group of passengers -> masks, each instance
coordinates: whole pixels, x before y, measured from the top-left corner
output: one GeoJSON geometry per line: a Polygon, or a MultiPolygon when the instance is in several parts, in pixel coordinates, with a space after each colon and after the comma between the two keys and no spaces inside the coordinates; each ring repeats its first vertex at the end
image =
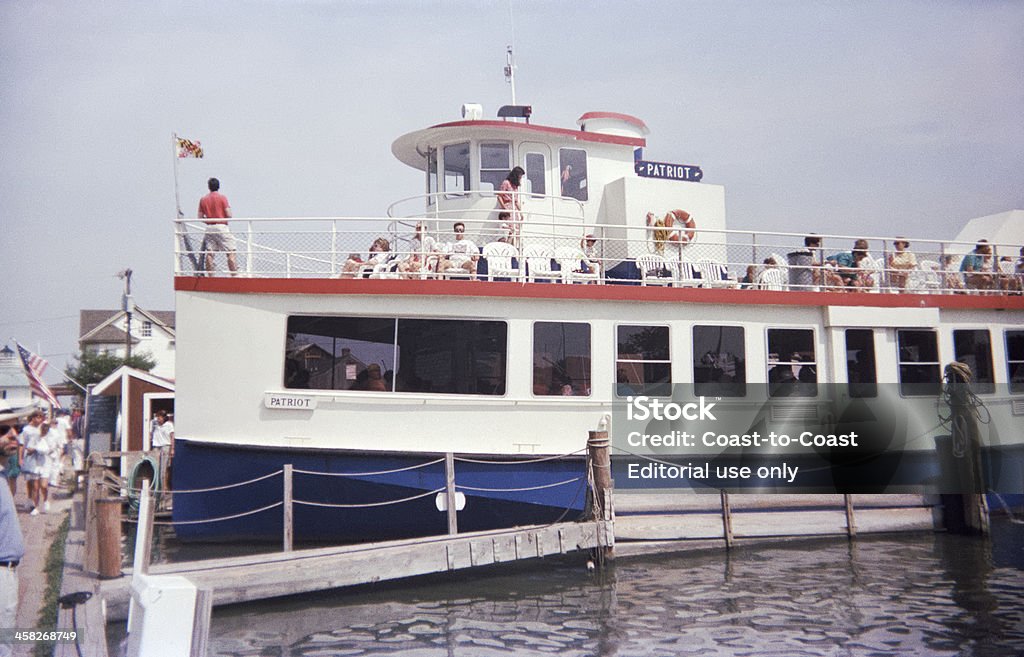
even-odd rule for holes
{"type": "MultiPolygon", "coordinates": [[[[848,291],[886,286],[896,290],[907,290],[912,280],[912,272],[921,268],[916,255],[909,250],[910,241],[898,237],[893,243],[894,250],[888,254],[884,264],[870,255],[868,239],[857,239],[851,250],[823,257],[822,237],[815,235],[805,237],[804,243],[812,258],[811,266],[813,286],[817,289],[848,291]]],[[[958,256],[950,254],[942,256],[938,269],[941,273],[941,286],[947,290],[960,291],[970,290],[1021,293],[1024,288],[1024,246],[1020,250],[1019,258],[1014,262],[1010,256],[1004,256],[996,263],[991,245],[986,239],[980,239],[972,251],[961,257],[959,267],[955,264],[958,256]]]]}

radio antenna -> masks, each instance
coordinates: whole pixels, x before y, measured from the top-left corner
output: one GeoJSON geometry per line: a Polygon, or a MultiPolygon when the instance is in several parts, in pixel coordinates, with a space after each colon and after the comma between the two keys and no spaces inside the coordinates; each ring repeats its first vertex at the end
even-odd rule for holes
{"type": "Polygon", "coordinates": [[[516,105],[515,76],[515,71],[516,67],[513,54],[515,42],[514,20],[512,0],[509,0],[510,31],[511,35],[511,44],[507,46],[506,55],[506,64],[504,71],[506,82],[510,84],[511,90],[511,104],[516,105]]]}

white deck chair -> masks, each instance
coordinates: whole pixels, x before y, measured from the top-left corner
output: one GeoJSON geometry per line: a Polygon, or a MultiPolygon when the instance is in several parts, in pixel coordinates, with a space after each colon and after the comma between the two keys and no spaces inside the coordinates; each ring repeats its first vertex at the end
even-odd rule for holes
{"type": "Polygon", "coordinates": [[[511,244],[504,242],[490,242],[483,247],[483,255],[487,263],[487,280],[492,281],[496,278],[510,278],[517,281],[521,275],[520,267],[513,265],[513,259],[518,259],[519,255],[518,250],[511,244]]]}
{"type": "Polygon", "coordinates": [[[561,270],[563,281],[570,284],[578,281],[583,283],[596,282],[600,279],[597,268],[578,247],[568,246],[555,248],[554,257],[561,270]],[[591,271],[587,272],[579,271],[582,264],[586,264],[591,271]]]}
{"type": "Polygon", "coordinates": [[[906,287],[907,291],[924,292],[935,291],[941,289],[941,277],[940,273],[941,267],[939,263],[933,260],[923,260],[918,263],[918,268],[908,271],[907,285],[906,287]]]}
{"type": "Polygon", "coordinates": [[[726,266],[722,263],[710,260],[701,260],[696,263],[696,267],[700,275],[700,282],[703,287],[731,287],[734,283],[728,279],[728,274],[726,266]]]}
{"type": "Polygon", "coordinates": [[[637,256],[635,263],[640,275],[641,285],[645,286],[650,284],[657,285],[671,285],[675,282],[676,276],[675,269],[672,264],[662,256],[657,254],[650,253],[637,256]],[[664,272],[669,272],[670,276],[664,276],[664,272]]]}
{"type": "Polygon", "coordinates": [[[884,263],[880,259],[876,259],[869,255],[860,261],[858,268],[866,271],[866,274],[871,283],[867,290],[870,292],[877,293],[881,292],[884,267],[884,263]]]}
{"type": "Polygon", "coordinates": [[[523,255],[526,271],[526,280],[529,282],[534,282],[539,279],[544,280],[561,280],[563,277],[561,271],[554,271],[552,267],[552,261],[553,255],[552,250],[548,247],[541,245],[534,244],[524,248],[523,255]]]}
{"type": "Polygon", "coordinates": [[[759,272],[756,279],[757,288],[762,290],[783,291],[787,289],[788,285],[788,272],[784,269],[780,267],[768,267],[759,272]]]}

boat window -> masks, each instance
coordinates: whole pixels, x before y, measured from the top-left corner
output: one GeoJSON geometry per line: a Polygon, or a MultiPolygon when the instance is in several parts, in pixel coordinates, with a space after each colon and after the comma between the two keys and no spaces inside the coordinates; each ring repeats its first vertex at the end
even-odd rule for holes
{"type": "Polygon", "coordinates": [[[587,159],[586,151],[579,149],[564,148],[559,150],[559,164],[561,192],[561,196],[573,198],[582,201],[588,201],[587,159]]]}
{"type": "Polygon", "coordinates": [[[817,369],[814,339],[814,331],[810,329],[767,329],[768,345],[768,371],[767,376],[769,397],[792,396],[812,397],[817,395],[817,369]]]}
{"type": "Polygon", "coordinates": [[[995,392],[991,342],[989,330],[953,330],[955,359],[969,366],[973,376],[972,385],[973,391],[980,394],[989,394],[995,392]]]}
{"type": "Polygon", "coordinates": [[[399,357],[396,379],[396,391],[403,392],[490,395],[501,395],[505,394],[507,342],[507,326],[506,322],[488,321],[414,319],[399,319],[397,340],[399,357]]]}
{"type": "Polygon", "coordinates": [[[542,196],[546,194],[546,166],[544,154],[538,153],[527,153],[525,157],[525,167],[526,173],[525,177],[526,191],[536,196],[542,196]]]}
{"type": "Polygon", "coordinates": [[[1007,364],[1009,387],[1011,393],[1024,393],[1024,330],[1007,330],[1005,334],[1007,364]]]}
{"type": "Polygon", "coordinates": [[[480,190],[498,190],[503,180],[508,176],[511,169],[511,147],[509,143],[480,143],[480,190]]]}
{"type": "Polygon", "coordinates": [[[621,325],[617,328],[617,349],[616,370],[617,396],[624,397],[637,394],[660,396],[670,396],[672,392],[671,366],[669,346],[669,328],[665,326],[649,326],[621,325]]]}
{"type": "Polygon", "coordinates": [[[900,393],[906,396],[935,396],[941,392],[941,379],[936,332],[929,330],[907,330],[897,330],[898,357],[900,384],[900,393]]]}
{"type": "Polygon", "coordinates": [[[470,179],[470,159],[469,142],[445,146],[443,150],[444,182],[444,191],[450,196],[460,196],[455,192],[464,192],[469,189],[470,179]]]}
{"type": "Polygon", "coordinates": [[[846,346],[847,380],[849,395],[854,398],[870,398],[877,397],[877,385],[876,362],[874,343],[874,331],[870,329],[846,329],[845,334],[846,346]]]}
{"type": "Polygon", "coordinates": [[[695,395],[706,396],[741,397],[746,395],[745,350],[743,327],[727,326],[693,326],[693,375],[695,395]]]}
{"type": "Polygon", "coordinates": [[[396,353],[394,346],[395,319],[293,316],[288,318],[284,376],[285,388],[333,390],[389,390],[396,353]]]}
{"type": "Polygon", "coordinates": [[[507,323],[494,321],[430,320],[411,319],[291,316],[288,321],[284,384],[286,388],[415,392],[454,394],[504,395],[506,383],[507,323]]]}
{"type": "Polygon", "coordinates": [[[428,196],[427,201],[428,205],[433,205],[436,200],[436,194],[439,190],[438,185],[437,150],[433,148],[428,150],[427,159],[427,190],[428,196]]]}
{"type": "Polygon", "coordinates": [[[548,322],[535,322],[534,327],[533,358],[533,394],[540,396],[560,395],[591,396],[591,325],[583,323],[548,322]]]}

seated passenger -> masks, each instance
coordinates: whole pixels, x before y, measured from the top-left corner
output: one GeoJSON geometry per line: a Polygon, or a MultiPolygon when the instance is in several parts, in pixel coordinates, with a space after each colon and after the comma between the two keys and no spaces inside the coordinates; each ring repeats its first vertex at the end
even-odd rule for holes
{"type": "Polygon", "coordinates": [[[411,253],[397,265],[397,270],[403,277],[410,278],[436,271],[440,256],[437,241],[431,236],[426,234],[425,229],[422,223],[417,223],[415,228],[414,243],[410,249],[411,253]]]}
{"type": "Polygon", "coordinates": [[[942,283],[944,288],[950,290],[957,291],[962,294],[964,287],[963,279],[954,265],[955,256],[946,254],[943,258],[942,271],[942,283]]]}
{"type": "Polygon", "coordinates": [[[371,268],[377,265],[382,264],[392,255],[389,241],[385,238],[379,236],[372,244],[369,250],[369,256],[365,261],[357,254],[350,254],[343,266],[339,277],[344,278],[354,278],[358,277],[360,271],[365,267],[371,268]]]}
{"type": "Polygon", "coordinates": [[[473,241],[465,238],[465,224],[457,221],[452,228],[455,234],[455,241],[449,244],[447,250],[448,256],[443,262],[439,263],[439,271],[443,273],[455,270],[462,270],[467,273],[475,280],[479,258],[479,249],[473,241]]]}
{"type": "Polygon", "coordinates": [[[968,289],[987,290],[995,289],[995,280],[993,272],[992,251],[991,247],[987,240],[983,239],[977,242],[974,250],[965,256],[961,262],[960,271],[963,275],[965,287],[968,289]]]}
{"type": "Polygon", "coordinates": [[[597,275],[600,280],[601,276],[600,250],[597,238],[592,234],[586,234],[580,244],[583,253],[586,258],[581,264],[581,270],[585,273],[593,273],[597,275]]]}
{"type": "Polygon", "coordinates": [[[893,288],[905,289],[909,276],[908,272],[918,268],[916,256],[905,249],[909,249],[909,242],[903,238],[899,238],[893,244],[896,251],[889,255],[887,266],[890,284],[893,288]]]}
{"type": "Polygon", "coordinates": [[[864,239],[857,239],[851,252],[841,252],[827,257],[825,262],[826,267],[823,271],[825,284],[830,287],[842,289],[870,287],[872,285],[871,272],[860,268],[861,261],[868,257],[868,242],[864,239]]]}

